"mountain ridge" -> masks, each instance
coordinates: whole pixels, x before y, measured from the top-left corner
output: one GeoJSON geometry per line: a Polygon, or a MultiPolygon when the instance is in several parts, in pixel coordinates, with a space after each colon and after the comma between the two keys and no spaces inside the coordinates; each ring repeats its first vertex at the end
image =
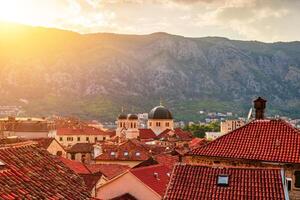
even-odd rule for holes
{"type": "Polygon", "coordinates": [[[250,106],[252,99],[258,96],[263,96],[268,99],[271,105],[269,110],[270,114],[278,113],[296,117],[300,114],[299,102],[300,90],[300,42],[288,42],[266,43],[254,41],[241,41],[218,37],[191,38],[163,33],[156,33],[145,35],[128,35],[104,33],[82,34],[57,29],[23,26],[21,31],[7,28],[5,33],[0,32],[0,50],[0,86],[1,104],[21,104],[25,108],[28,114],[42,115],[57,114],[82,116],[86,118],[99,118],[105,120],[113,120],[120,111],[122,106],[126,106],[128,112],[146,112],[159,103],[160,98],[164,99],[166,106],[170,107],[178,120],[196,120],[202,118],[198,114],[198,110],[225,111],[233,111],[244,115],[250,106]],[[28,106],[20,103],[18,99],[28,99],[28,106]]]}

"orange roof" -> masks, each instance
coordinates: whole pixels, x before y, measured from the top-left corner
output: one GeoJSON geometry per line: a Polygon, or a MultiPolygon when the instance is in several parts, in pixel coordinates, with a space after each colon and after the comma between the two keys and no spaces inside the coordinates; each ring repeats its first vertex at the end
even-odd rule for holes
{"type": "Polygon", "coordinates": [[[193,150],[191,154],[197,156],[209,156],[227,158],[257,160],[270,162],[287,163],[300,163],[300,131],[283,120],[272,119],[274,120],[255,120],[229,133],[224,135],[205,145],[193,150]]]}
{"type": "Polygon", "coordinates": [[[0,146],[0,159],[3,164],[4,162],[4,169],[0,168],[0,199],[79,199],[89,199],[89,192],[84,184],[83,179],[71,170],[60,161],[45,150],[37,147],[29,142],[22,143],[14,144],[0,146]]]}
{"type": "Polygon", "coordinates": [[[130,167],[126,165],[114,164],[89,164],[91,165],[87,165],[88,169],[93,173],[100,172],[105,175],[108,179],[111,179],[121,174],[130,169],[130,167]]]}
{"type": "Polygon", "coordinates": [[[241,168],[235,167],[237,168],[221,168],[209,166],[183,165],[179,164],[174,167],[168,187],[163,200],[179,200],[177,199],[186,200],[196,199],[207,200],[232,199],[247,199],[252,200],[261,199],[279,199],[284,200],[285,198],[283,183],[280,169],[241,168]],[[228,186],[224,185],[218,185],[218,176],[228,176],[228,186]]]}
{"type": "Polygon", "coordinates": [[[62,161],[62,162],[76,173],[79,174],[90,174],[91,172],[83,163],[76,161],[61,157],[58,158],[62,161]]]}
{"type": "Polygon", "coordinates": [[[168,167],[158,164],[160,165],[154,165],[143,167],[131,169],[130,172],[145,184],[157,193],[162,196],[163,196],[170,178],[170,175],[171,171],[168,167]]]}
{"type": "Polygon", "coordinates": [[[110,135],[113,133],[107,132],[106,132],[98,128],[88,126],[85,126],[81,127],[70,127],[58,128],[57,131],[57,135],[97,135],[110,135]]]}
{"type": "Polygon", "coordinates": [[[156,136],[154,132],[153,133],[152,129],[139,129],[139,138],[143,140],[150,139],[154,139],[156,136]]]}
{"type": "Polygon", "coordinates": [[[99,156],[94,159],[96,160],[113,160],[140,161],[147,160],[150,156],[150,155],[147,149],[140,144],[137,143],[130,140],[120,144],[108,145],[102,145],[103,151],[99,156]]]}

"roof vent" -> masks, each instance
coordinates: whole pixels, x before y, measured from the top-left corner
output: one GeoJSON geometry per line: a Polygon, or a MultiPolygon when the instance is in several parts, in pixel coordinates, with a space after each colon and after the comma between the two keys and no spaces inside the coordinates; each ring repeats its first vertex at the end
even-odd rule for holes
{"type": "Polygon", "coordinates": [[[156,179],[159,180],[161,180],[159,178],[159,174],[156,172],[153,173],[153,174],[156,179]]]}
{"type": "Polygon", "coordinates": [[[229,176],[227,175],[218,175],[217,180],[217,185],[220,186],[228,186],[229,184],[229,176]]]}
{"type": "Polygon", "coordinates": [[[0,161],[0,170],[1,170],[5,169],[6,165],[1,159],[0,161]]]}
{"type": "Polygon", "coordinates": [[[255,115],[255,119],[264,119],[264,113],[266,106],[266,102],[268,102],[264,99],[260,97],[259,97],[255,100],[254,101],[255,115]]]}

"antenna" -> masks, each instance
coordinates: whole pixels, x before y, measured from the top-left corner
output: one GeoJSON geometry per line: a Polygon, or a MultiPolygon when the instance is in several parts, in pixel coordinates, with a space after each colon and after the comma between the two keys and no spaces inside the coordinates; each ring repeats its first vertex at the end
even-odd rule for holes
{"type": "Polygon", "coordinates": [[[252,111],[253,111],[252,107],[251,107],[248,114],[247,119],[248,122],[252,116],[252,111]]]}
{"type": "Polygon", "coordinates": [[[121,110],[121,112],[124,113],[124,107],[122,105],[121,110]]]}
{"type": "Polygon", "coordinates": [[[160,106],[163,106],[162,98],[160,96],[160,106]]]}

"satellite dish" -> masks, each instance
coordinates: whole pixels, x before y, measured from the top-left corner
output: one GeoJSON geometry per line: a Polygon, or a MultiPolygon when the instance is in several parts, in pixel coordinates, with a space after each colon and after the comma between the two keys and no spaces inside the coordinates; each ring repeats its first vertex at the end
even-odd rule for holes
{"type": "Polygon", "coordinates": [[[252,115],[252,111],[253,111],[251,107],[250,109],[247,117],[247,121],[249,121],[251,119],[252,115]]]}

